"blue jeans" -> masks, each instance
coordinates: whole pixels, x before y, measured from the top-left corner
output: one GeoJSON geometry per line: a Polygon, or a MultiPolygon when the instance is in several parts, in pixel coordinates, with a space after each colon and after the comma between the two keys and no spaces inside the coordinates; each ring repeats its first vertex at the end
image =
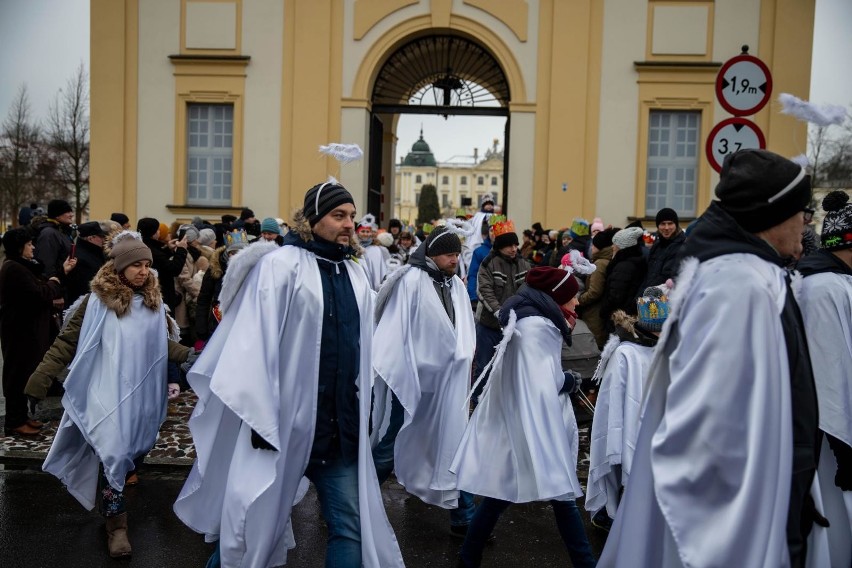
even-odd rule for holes
{"type": "MultiPolygon", "coordinates": [[[[385,434],[372,452],[378,479],[380,485],[385,482],[394,468],[394,447],[396,438],[404,422],[404,409],[396,396],[392,394],[391,411],[389,425],[385,434]]],[[[473,494],[461,491],[458,501],[458,508],[450,510],[450,526],[468,526],[473,517],[475,508],[473,494]]]]}
{"type": "MultiPolygon", "coordinates": [[[[475,383],[482,371],[488,364],[494,355],[496,347],[502,339],[502,332],[477,323],[476,326],[476,347],[472,371],[472,379],[475,383]]],[[[478,403],[479,397],[487,382],[490,371],[489,373],[477,388],[472,397],[474,408],[478,403]]]]}
{"type": "MultiPolygon", "coordinates": [[[[586,535],[584,525],[575,501],[560,501],[550,500],[553,509],[559,533],[568,551],[573,566],[577,568],[592,568],[597,563],[586,535]]],[[[484,547],[500,516],[511,503],[507,501],[486,497],[477,508],[461,549],[460,556],[463,565],[468,568],[480,566],[484,547]]]]}
{"type": "Polygon", "coordinates": [[[339,459],[323,463],[310,463],[304,475],[315,485],[317,491],[322,513],[328,528],[328,538],[325,568],[360,568],[362,563],[361,556],[361,533],[358,488],[358,462],[347,464],[339,459]]]}

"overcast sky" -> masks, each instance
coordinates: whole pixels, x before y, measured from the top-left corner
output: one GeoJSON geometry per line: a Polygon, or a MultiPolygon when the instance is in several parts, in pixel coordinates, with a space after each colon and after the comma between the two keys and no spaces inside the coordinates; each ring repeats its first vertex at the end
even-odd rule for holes
{"type": "MultiPolygon", "coordinates": [[[[89,0],[0,0],[0,115],[0,119],[5,118],[20,86],[26,82],[33,116],[45,119],[50,104],[82,61],[88,69],[89,49],[89,0]]],[[[816,0],[816,16],[811,101],[852,106],[852,0],[816,0]]],[[[404,115],[398,123],[398,153],[404,155],[418,138],[421,126],[434,154],[439,161],[445,161],[454,156],[470,156],[476,146],[482,156],[492,144],[494,138],[498,138],[502,149],[505,119],[477,117],[440,117],[420,115],[404,115]]]]}

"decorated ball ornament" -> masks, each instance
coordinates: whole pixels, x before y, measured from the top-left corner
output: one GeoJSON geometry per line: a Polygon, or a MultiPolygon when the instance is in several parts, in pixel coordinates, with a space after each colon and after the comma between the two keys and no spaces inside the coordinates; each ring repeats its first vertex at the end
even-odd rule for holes
{"type": "Polygon", "coordinates": [[[849,203],[849,196],[845,191],[836,190],[829,193],[822,201],[822,206],[826,213],[823,223],[821,238],[822,247],[827,250],[838,250],[852,247],[852,207],[849,203]]]}

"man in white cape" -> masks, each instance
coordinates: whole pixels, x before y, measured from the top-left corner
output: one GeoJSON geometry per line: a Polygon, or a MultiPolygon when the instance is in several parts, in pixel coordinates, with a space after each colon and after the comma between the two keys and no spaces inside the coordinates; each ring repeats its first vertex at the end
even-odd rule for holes
{"type": "Polygon", "coordinates": [[[435,229],[411,257],[408,264],[389,277],[379,292],[376,314],[377,325],[373,346],[373,363],[377,376],[387,387],[376,381],[377,405],[374,411],[374,434],[378,441],[373,452],[380,483],[395,469],[397,481],[410,493],[427,503],[450,510],[451,533],[463,537],[466,532],[474,511],[473,495],[457,491],[455,475],[448,470],[469,419],[465,405],[475,344],[475,325],[463,282],[455,275],[461,250],[461,239],[449,229],[440,227],[435,229]],[[387,388],[394,395],[388,400],[387,388]],[[389,411],[390,420],[383,419],[389,411]]]}
{"type": "Polygon", "coordinates": [[[404,566],[396,539],[386,515],[370,451],[368,431],[372,369],[373,293],[361,268],[352,259],[354,200],[348,191],[333,179],[309,189],[282,248],[273,243],[251,246],[231,260],[220,297],[223,319],[187,378],[199,397],[190,424],[198,457],[173,508],[184,523],[210,540],[218,540],[222,566],[276,567],[285,563],[287,550],[295,545],[290,526],[291,509],[305,491],[304,475],[315,485],[328,530],[327,565],[377,568],[404,566]]]}
{"type": "MultiPolygon", "coordinates": [[[[819,499],[830,526],[825,530],[829,557],[821,559],[822,565],[839,566],[852,566],[852,453],[852,320],[852,208],[846,192],[838,190],[830,193],[823,199],[822,206],[826,212],[821,237],[821,250],[799,261],[798,268],[804,276],[800,297],[818,397],[820,430],[824,433],[818,471],[819,499]]],[[[820,530],[814,529],[814,537],[818,537],[820,530]]]]}
{"type": "Polygon", "coordinates": [[[462,258],[462,264],[466,273],[471,263],[473,253],[482,243],[487,233],[487,227],[489,218],[494,214],[495,203],[493,194],[487,193],[482,196],[480,209],[468,222],[467,238],[464,244],[462,258]],[[486,232],[483,234],[483,225],[486,225],[486,232]]]}
{"type": "Polygon", "coordinates": [[[789,258],[800,255],[803,212],[811,197],[810,184],[803,167],[765,150],[742,150],[726,157],[714,201],[704,213],[683,248],[688,258],[677,280],[670,313],[657,346],[649,373],[632,471],[598,567],[646,568],[740,566],[754,568],[803,567],[806,541],[815,510],[809,493],[815,471],[818,434],[816,396],[801,316],[784,267],[789,258]]]}
{"type": "Polygon", "coordinates": [[[375,243],[376,232],[378,228],[373,215],[368,213],[357,224],[356,231],[362,251],[360,262],[367,276],[371,288],[377,293],[389,270],[390,253],[386,247],[375,243]]]}

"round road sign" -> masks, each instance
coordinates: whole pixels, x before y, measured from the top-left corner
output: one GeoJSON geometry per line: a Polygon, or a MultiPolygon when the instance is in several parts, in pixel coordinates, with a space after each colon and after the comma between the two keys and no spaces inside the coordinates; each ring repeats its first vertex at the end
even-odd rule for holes
{"type": "Polygon", "coordinates": [[[708,136],[705,149],[707,158],[711,165],[717,172],[721,171],[724,160],[727,155],[742,149],[765,149],[766,144],[764,135],[757,125],[745,118],[736,117],[724,120],[715,126],[708,136]]]}
{"type": "Polygon", "coordinates": [[[716,96],[722,106],[729,112],[735,116],[747,116],[757,112],[766,105],[770,98],[772,90],[772,81],[771,74],[768,68],[760,59],[748,54],[742,54],[729,59],[721,68],[716,79],[716,96]]]}

